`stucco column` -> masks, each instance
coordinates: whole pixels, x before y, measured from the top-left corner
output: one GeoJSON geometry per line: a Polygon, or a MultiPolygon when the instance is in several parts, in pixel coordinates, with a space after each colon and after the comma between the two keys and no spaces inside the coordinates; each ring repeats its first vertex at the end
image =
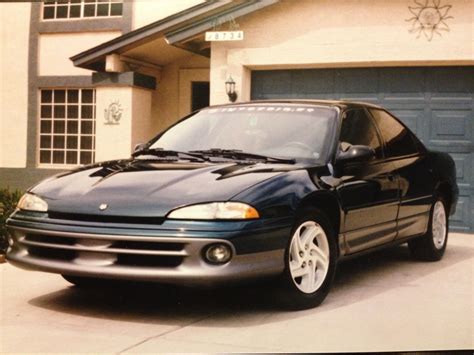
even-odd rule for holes
{"type": "Polygon", "coordinates": [[[250,100],[251,88],[251,70],[244,65],[246,59],[241,56],[241,52],[233,50],[227,48],[225,42],[219,43],[214,41],[211,46],[211,62],[210,85],[210,101],[211,105],[224,104],[229,103],[229,100],[225,90],[225,82],[230,76],[236,83],[235,88],[238,96],[237,98],[237,102],[247,101],[250,100]]]}
{"type": "Polygon", "coordinates": [[[101,161],[129,157],[134,146],[139,143],[145,142],[150,139],[151,115],[151,107],[152,91],[140,88],[127,86],[125,87],[101,86],[97,87],[96,96],[96,161],[101,161]]]}

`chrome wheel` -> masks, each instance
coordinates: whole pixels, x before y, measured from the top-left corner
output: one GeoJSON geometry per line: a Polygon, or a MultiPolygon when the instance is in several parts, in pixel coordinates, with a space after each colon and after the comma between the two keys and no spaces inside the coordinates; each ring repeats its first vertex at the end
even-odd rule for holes
{"type": "Polygon", "coordinates": [[[327,236],[323,228],[317,223],[313,221],[308,221],[301,224],[296,230],[292,237],[289,253],[289,268],[291,277],[294,283],[299,290],[305,293],[312,293],[316,291],[320,288],[324,281],[328,272],[330,256],[330,250],[327,236]]]}
{"type": "Polygon", "coordinates": [[[447,231],[446,214],[444,206],[442,201],[438,200],[435,204],[433,209],[432,226],[432,235],[434,244],[437,249],[442,249],[444,245],[446,237],[447,231]]]}

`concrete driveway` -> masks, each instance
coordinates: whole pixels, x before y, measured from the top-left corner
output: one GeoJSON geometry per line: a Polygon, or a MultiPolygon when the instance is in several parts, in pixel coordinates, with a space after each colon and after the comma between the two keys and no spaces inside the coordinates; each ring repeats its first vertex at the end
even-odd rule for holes
{"type": "Polygon", "coordinates": [[[451,234],[444,260],[436,263],[415,262],[410,259],[407,247],[402,246],[344,263],[340,266],[333,290],[322,306],[311,310],[296,312],[281,311],[272,302],[272,294],[259,285],[215,290],[198,290],[137,286],[84,291],[71,286],[58,275],[23,271],[6,264],[0,265],[1,289],[1,311],[0,352],[89,352],[128,353],[161,352],[232,352],[375,351],[453,349],[474,349],[473,269],[474,265],[474,235],[451,234]]]}

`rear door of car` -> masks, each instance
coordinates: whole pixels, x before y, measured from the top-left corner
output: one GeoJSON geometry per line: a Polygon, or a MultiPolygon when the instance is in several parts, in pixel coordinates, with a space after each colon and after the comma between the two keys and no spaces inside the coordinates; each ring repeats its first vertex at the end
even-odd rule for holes
{"type": "Polygon", "coordinates": [[[432,196],[434,188],[434,180],[425,149],[409,129],[387,112],[381,109],[370,108],[369,110],[380,133],[384,142],[384,150],[387,161],[392,162],[395,166],[395,174],[399,176],[400,186],[400,197],[401,201],[398,216],[398,230],[397,239],[402,239],[410,236],[425,233],[429,217],[429,213],[432,202],[432,196]]]}
{"type": "Polygon", "coordinates": [[[369,113],[363,108],[349,110],[344,113],[339,140],[341,145],[365,145],[375,149],[376,155],[373,160],[366,162],[351,163],[343,168],[342,175],[343,184],[337,189],[345,217],[342,232],[345,238],[346,252],[350,254],[377,246],[394,240],[396,236],[396,221],[399,205],[399,184],[394,163],[386,160],[383,151],[383,142],[369,113]]]}

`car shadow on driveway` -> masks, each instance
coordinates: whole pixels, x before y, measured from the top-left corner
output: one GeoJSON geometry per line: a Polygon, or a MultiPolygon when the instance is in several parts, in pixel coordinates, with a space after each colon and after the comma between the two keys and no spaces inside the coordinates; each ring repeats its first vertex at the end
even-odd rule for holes
{"type": "Polygon", "coordinates": [[[93,289],[82,289],[72,286],[29,300],[30,305],[59,312],[87,317],[139,323],[177,325],[193,320],[212,317],[214,326],[225,326],[229,318],[238,314],[240,319],[239,326],[249,326],[256,322],[263,324],[267,318],[269,322],[276,320],[265,316],[279,314],[283,317],[292,318],[305,315],[309,312],[324,312],[356,303],[400,287],[416,287],[418,279],[473,257],[474,249],[453,245],[449,246],[445,256],[440,262],[420,262],[412,260],[406,245],[381,251],[344,262],[339,265],[333,288],[324,303],[318,308],[297,312],[289,312],[280,308],[274,301],[269,282],[258,282],[249,284],[208,289],[194,289],[150,284],[128,283],[113,284],[93,289]]]}

